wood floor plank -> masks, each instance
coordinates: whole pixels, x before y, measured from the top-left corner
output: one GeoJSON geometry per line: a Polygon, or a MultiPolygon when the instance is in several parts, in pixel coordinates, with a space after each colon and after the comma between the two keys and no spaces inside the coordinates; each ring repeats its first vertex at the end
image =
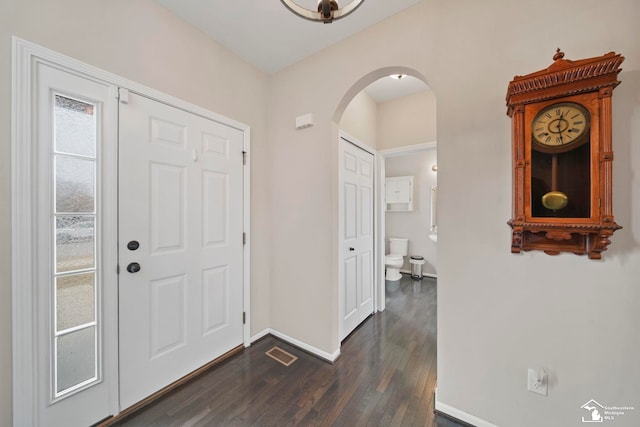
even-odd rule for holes
{"type": "Polygon", "coordinates": [[[168,426],[194,427],[213,426],[349,426],[400,426],[461,427],[453,422],[434,415],[433,410],[436,381],[436,304],[437,292],[435,280],[426,278],[421,281],[413,281],[406,275],[398,282],[387,282],[386,310],[369,318],[342,343],[341,356],[333,365],[319,359],[272,336],[265,337],[246,349],[127,418],[112,423],[113,427],[168,426]],[[288,368],[263,354],[275,345],[299,358],[288,368]]]}

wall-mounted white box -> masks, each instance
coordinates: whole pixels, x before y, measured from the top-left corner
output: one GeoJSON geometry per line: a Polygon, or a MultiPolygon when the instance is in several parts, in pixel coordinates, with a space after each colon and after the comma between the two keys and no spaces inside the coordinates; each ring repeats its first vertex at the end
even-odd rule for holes
{"type": "Polygon", "coordinates": [[[314,120],[314,116],[311,112],[307,114],[296,117],[296,129],[302,129],[306,128],[311,127],[315,124],[314,120]]]}

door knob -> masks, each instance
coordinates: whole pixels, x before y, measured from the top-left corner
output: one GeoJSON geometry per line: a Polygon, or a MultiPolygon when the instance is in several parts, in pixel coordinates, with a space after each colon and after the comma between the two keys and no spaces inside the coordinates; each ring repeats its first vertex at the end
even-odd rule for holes
{"type": "Polygon", "coordinates": [[[128,241],[127,247],[129,250],[134,251],[138,249],[140,245],[138,241],[133,240],[129,242],[128,241]]]}
{"type": "Polygon", "coordinates": [[[139,263],[135,262],[131,263],[126,267],[126,268],[129,273],[136,273],[141,270],[141,267],[139,263]]]}
{"type": "Polygon", "coordinates": [[[352,246],[351,248],[350,246],[349,251],[354,251],[355,250],[352,246]]]}

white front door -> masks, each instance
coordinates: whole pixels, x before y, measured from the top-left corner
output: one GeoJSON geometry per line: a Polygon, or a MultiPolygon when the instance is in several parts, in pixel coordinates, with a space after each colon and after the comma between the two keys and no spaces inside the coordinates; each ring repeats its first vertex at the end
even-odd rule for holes
{"type": "Polygon", "coordinates": [[[341,137],[339,149],[339,183],[340,187],[339,202],[340,218],[339,222],[340,256],[339,304],[340,310],[340,339],[342,340],[373,312],[373,268],[374,252],[373,219],[374,197],[374,156],[341,137]]]}
{"type": "Polygon", "coordinates": [[[119,218],[120,402],[123,410],[243,343],[243,132],[228,126],[132,93],[120,105],[119,188],[119,218]]]}
{"type": "MultiPolygon", "coordinates": [[[[33,175],[36,182],[35,211],[23,213],[35,227],[33,231],[35,237],[34,282],[36,310],[33,317],[37,332],[37,343],[33,354],[23,356],[36,358],[34,374],[37,379],[36,420],[28,421],[29,425],[50,426],[85,426],[93,424],[116,412],[116,331],[113,327],[117,321],[116,297],[117,293],[115,232],[117,120],[116,88],[38,62],[35,81],[36,171],[33,175]]],[[[18,418],[15,425],[25,422],[18,418]]]]}

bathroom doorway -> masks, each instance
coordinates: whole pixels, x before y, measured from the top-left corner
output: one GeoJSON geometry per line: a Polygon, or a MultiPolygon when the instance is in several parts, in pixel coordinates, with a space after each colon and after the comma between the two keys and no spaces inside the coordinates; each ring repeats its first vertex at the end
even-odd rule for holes
{"type": "Polygon", "coordinates": [[[422,276],[427,277],[437,278],[437,142],[433,142],[396,149],[383,150],[379,152],[382,164],[381,179],[388,183],[386,193],[392,192],[395,184],[406,182],[410,183],[410,203],[388,203],[390,199],[389,193],[381,196],[386,196],[386,201],[383,205],[380,220],[384,228],[384,253],[389,254],[393,252],[389,246],[389,240],[394,238],[408,239],[409,245],[406,255],[399,265],[400,272],[411,275],[413,264],[420,265],[422,276]],[[423,259],[412,259],[411,257],[423,259]]]}

